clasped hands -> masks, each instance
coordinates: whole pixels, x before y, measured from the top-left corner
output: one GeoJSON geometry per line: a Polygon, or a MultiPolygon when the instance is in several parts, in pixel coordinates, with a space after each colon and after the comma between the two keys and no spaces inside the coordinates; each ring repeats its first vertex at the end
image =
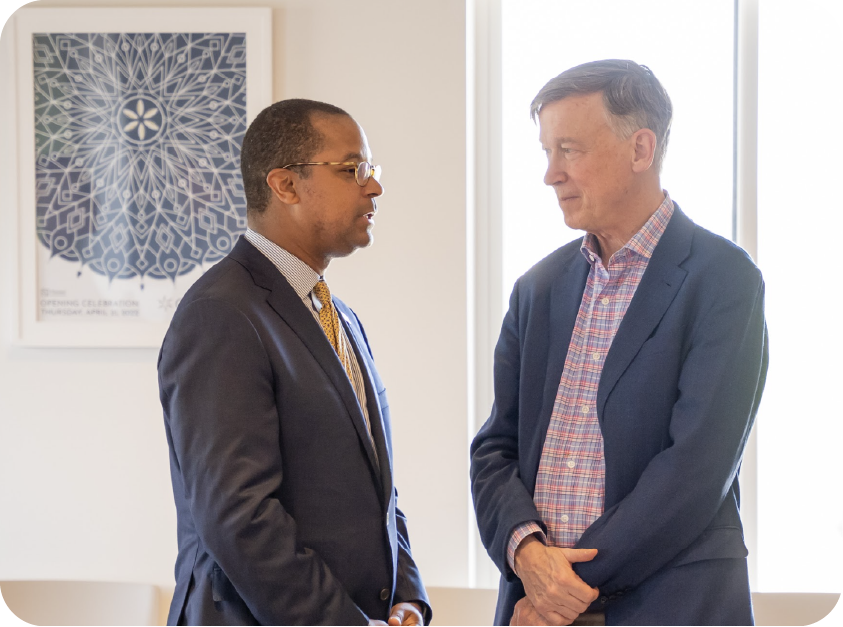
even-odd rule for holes
{"type": "Polygon", "coordinates": [[[424,623],[421,608],[418,603],[412,602],[402,602],[394,605],[390,611],[390,615],[387,622],[376,620],[370,620],[368,625],[410,626],[422,626],[424,623]]]}
{"type": "Polygon", "coordinates": [[[569,625],[599,597],[599,589],[590,587],[573,571],[572,563],[591,561],[597,554],[597,549],[571,549],[547,547],[533,535],[524,539],[515,552],[515,571],[523,583],[527,595],[516,604],[510,625],[569,625]]]}

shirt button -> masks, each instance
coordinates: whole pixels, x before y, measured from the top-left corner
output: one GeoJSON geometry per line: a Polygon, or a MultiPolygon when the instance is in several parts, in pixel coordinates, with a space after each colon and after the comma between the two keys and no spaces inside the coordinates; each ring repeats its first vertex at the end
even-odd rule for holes
{"type": "Polygon", "coordinates": [[[611,300],[607,297],[603,297],[601,301],[603,305],[608,305],[610,301],[611,300]]]}
{"type": "Polygon", "coordinates": [[[583,414],[587,414],[589,412],[589,408],[588,405],[583,405],[581,408],[581,410],[583,414]]]}
{"type": "Polygon", "coordinates": [[[571,460],[570,459],[567,463],[567,467],[571,469],[573,469],[576,465],[575,461],[571,460]]]}
{"type": "Polygon", "coordinates": [[[592,255],[589,256],[590,261],[594,262],[595,261],[595,257],[592,255]]]}
{"type": "Polygon", "coordinates": [[[561,520],[563,523],[567,523],[569,519],[569,516],[567,515],[563,515],[561,516],[561,520]]]}
{"type": "Polygon", "coordinates": [[[600,357],[600,353],[598,352],[594,352],[592,355],[593,360],[595,361],[599,361],[600,357]]]}

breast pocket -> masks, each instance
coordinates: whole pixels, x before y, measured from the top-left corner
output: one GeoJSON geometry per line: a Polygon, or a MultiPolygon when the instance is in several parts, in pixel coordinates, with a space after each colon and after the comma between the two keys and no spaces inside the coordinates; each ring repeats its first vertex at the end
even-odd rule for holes
{"type": "Polygon", "coordinates": [[[385,413],[388,408],[388,401],[385,389],[381,389],[378,393],[378,402],[382,413],[385,413]]]}

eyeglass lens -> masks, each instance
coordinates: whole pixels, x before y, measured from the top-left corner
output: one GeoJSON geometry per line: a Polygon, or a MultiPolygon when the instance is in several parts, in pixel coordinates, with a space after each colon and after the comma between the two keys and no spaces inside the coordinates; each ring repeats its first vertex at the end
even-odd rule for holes
{"type": "Polygon", "coordinates": [[[379,181],[381,173],[381,166],[375,166],[365,161],[358,164],[356,172],[356,182],[361,186],[365,186],[372,175],[376,181],[379,181]]]}

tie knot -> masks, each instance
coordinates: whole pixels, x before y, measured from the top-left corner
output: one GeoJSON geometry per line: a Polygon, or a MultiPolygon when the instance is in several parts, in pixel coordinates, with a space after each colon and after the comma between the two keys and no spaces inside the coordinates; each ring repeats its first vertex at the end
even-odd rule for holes
{"type": "Polygon", "coordinates": [[[314,293],[322,305],[325,306],[331,302],[331,294],[326,282],[320,279],[314,287],[313,290],[314,293]]]}

